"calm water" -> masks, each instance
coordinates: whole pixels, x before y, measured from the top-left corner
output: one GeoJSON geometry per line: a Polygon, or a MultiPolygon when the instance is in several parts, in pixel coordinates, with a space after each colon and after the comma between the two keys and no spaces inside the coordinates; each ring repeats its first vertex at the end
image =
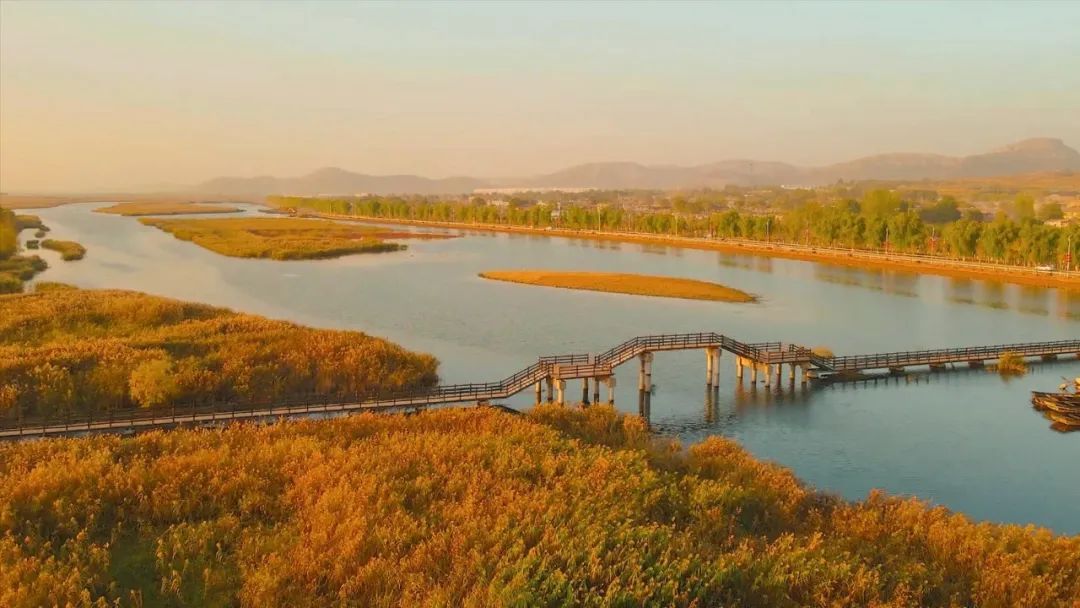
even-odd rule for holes
{"type": "MultiPolygon", "coordinates": [[[[57,237],[78,240],[89,248],[85,260],[67,263],[44,251],[52,267],[39,278],[98,288],[125,288],[218,305],[315,326],[361,330],[440,357],[444,382],[497,380],[535,361],[540,354],[601,351],[636,334],[717,331],[748,341],[775,340],[826,346],[841,354],[1080,337],[1080,294],[1018,286],[645,245],[449,231],[464,237],[438,241],[413,241],[407,251],[304,263],[225,258],[127,218],[90,213],[94,205],[74,205],[38,211],[57,237]],[[719,281],[763,296],[760,305],[744,305],[659,299],[513,285],[479,279],[477,273],[485,269],[535,267],[649,273],[719,281]]],[[[650,410],[653,425],[690,442],[713,433],[735,438],[759,457],[782,463],[812,485],[856,499],[874,488],[915,495],[981,519],[1043,525],[1065,533],[1080,533],[1080,433],[1058,434],[1029,405],[1030,389],[1054,390],[1064,376],[1080,376],[1080,362],[1073,360],[1035,366],[1031,374],[1008,382],[985,370],[938,374],[911,380],[848,385],[778,394],[737,388],[731,354],[723,355],[719,401],[706,407],[704,353],[658,353],[652,375],[657,388],[650,410]]],[[[636,367],[628,364],[618,372],[617,407],[637,412],[636,367]]],[[[531,403],[531,392],[511,402],[524,407],[531,403]]],[[[581,385],[570,382],[570,395],[577,395],[581,385]]]]}

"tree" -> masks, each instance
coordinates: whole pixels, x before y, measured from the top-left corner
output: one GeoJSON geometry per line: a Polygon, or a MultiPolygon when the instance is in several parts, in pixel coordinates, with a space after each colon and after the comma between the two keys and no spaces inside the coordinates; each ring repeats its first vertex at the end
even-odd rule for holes
{"type": "Polygon", "coordinates": [[[1016,221],[1035,218],[1034,198],[1030,195],[1026,194],[1021,194],[1016,197],[1011,206],[1010,211],[1010,216],[1016,221]]]}
{"type": "Polygon", "coordinates": [[[1040,221],[1044,221],[1055,220],[1064,218],[1064,213],[1060,204],[1055,202],[1048,202],[1041,205],[1039,208],[1037,216],[1040,221]]]}

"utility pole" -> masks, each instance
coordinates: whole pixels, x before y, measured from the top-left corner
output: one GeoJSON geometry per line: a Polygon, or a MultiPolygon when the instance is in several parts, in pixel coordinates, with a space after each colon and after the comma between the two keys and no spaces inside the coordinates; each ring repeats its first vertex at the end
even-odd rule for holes
{"type": "Polygon", "coordinates": [[[767,243],[771,242],[770,241],[770,227],[771,217],[766,219],[766,231],[767,243]]]}

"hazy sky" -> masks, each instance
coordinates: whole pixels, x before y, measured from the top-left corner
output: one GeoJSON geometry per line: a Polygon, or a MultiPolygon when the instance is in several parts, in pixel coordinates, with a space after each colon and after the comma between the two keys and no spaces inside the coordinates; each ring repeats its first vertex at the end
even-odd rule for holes
{"type": "Polygon", "coordinates": [[[0,189],[57,191],[190,184],[218,175],[298,175],[329,164],[367,173],[411,172],[436,177],[460,174],[487,176],[536,174],[583,162],[614,160],[687,164],[742,157],[817,165],[888,150],[971,154],[1031,136],[1054,136],[1080,146],[1080,3],[836,3],[603,4],[260,2],[110,3],[0,0],[0,189]]]}

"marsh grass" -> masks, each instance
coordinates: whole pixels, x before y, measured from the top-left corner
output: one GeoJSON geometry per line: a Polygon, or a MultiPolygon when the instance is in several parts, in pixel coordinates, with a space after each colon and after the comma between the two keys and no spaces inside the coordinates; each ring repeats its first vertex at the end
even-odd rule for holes
{"type": "Polygon", "coordinates": [[[991,368],[1003,376],[1021,376],[1027,373],[1028,369],[1027,364],[1023,356],[1018,353],[1012,352],[1005,352],[1001,357],[996,365],[991,368]]]}
{"type": "Polygon", "coordinates": [[[69,261],[81,260],[86,255],[86,248],[77,242],[71,241],[50,239],[46,239],[40,242],[41,248],[57,251],[61,256],[62,260],[69,261]]]}
{"type": "Polygon", "coordinates": [[[328,221],[287,218],[160,219],[142,218],[141,223],[159,228],[182,240],[190,241],[214,252],[233,257],[293,260],[331,258],[352,254],[388,252],[404,249],[405,245],[383,241],[386,231],[371,227],[344,224],[328,221]]]}
{"type": "Polygon", "coordinates": [[[980,606],[1069,607],[1080,594],[1080,537],[1062,537],[1040,528],[982,523],[920,501],[872,492],[864,501],[850,502],[815,491],[782,467],[758,460],[729,438],[713,437],[687,447],[651,439],[640,420],[604,405],[583,409],[546,406],[519,417],[490,408],[431,411],[409,416],[365,414],[332,420],[233,425],[225,429],[158,431],[127,438],[109,436],[0,444],[0,569],[0,603],[9,606],[128,604],[133,591],[149,604],[213,606],[732,606],[927,607],[980,606]]]}
{"type": "Polygon", "coordinates": [[[744,303],[757,301],[756,297],[740,290],[714,283],[698,280],[672,277],[621,273],[591,272],[573,272],[546,270],[498,270],[479,273],[481,277],[488,279],[541,286],[647,296],[744,303]]]}
{"type": "Polygon", "coordinates": [[[238,208],[224,205],[196,203],[188,202],[132,202],[115,204],[111,206],[94,209],[94,212],[127,216],[170,215],[231,213],[239,212],[238,208]]]}

